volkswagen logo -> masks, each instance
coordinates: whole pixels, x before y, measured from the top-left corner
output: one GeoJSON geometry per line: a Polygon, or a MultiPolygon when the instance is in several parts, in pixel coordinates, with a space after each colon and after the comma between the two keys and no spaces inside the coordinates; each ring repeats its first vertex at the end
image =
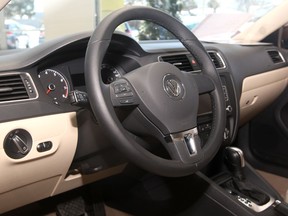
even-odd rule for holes
{"type": "Polygon", "coordinates": [[[169,95],[173,97],[178,97],[180,95],[181,91],[181,87],[179,83],[174,79],[168,79],[167,81],[166,79],[165,88],[165,89],[168,94],[169,95]]]}
{"type": "Polygon", "coordinates": [[[182,99],[184,95],[184,87],[182,83],[176,76],[169,74],[168,74],[164,76],[163,81],[163,87],[168,96],[174,99],[182,99]]]}

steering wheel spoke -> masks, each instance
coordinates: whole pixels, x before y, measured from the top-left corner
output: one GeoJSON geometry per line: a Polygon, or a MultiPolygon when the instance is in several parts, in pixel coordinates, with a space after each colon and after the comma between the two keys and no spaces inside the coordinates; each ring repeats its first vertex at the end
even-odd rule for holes
{"type": "Polygon", "coordinates": [[[195,80],[195,82],[198,88],[199,95],[207,93],[209,93],[215,90],[215,86],[212,80],[208,77],[204,75],[200,74],[194,75],[194,74],[190,76],[195,80]]]}
{"type": "Polygon", "coordinates": [[[168,140],[166,137],[166,142],[165,146],[170,155],[173,160],[178,160],[185,164],[192,164],[196,163],[202,159],[203,157],[203,152],[201,146],[201,140],[198,134],[198,132],[197,127],[194,128],[183,132],[171,134],[168,138],[168,140]]]}
{"type": "Polygon", "coordinates": [[[129,81],[123,78],[121,78],[111,84],[110,85],[110,95],[112,103],[114,107],[129,106],[135,106],[139,105],[139,99],[137,95],[129,81]]]}

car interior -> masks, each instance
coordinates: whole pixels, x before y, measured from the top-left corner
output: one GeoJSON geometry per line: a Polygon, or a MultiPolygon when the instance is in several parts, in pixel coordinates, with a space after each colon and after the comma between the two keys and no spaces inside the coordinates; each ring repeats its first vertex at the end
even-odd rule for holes
{"type": "MultiPolygon", "coordinates": [[[[165,13],[151,7],[129,6],[118,10],[105,17],[93,32],[83,32],[58,38],[29,49],[0,51],[0,171],[0,214],[5,216],[26,215],[56,215],[60,216],[101,215],[244,215],[274,216],[288,215],[286,192],[288,188],[288,91],[287,87],[288,73],[288,33],[287,18],[280,17],[276,25],[268,23],[269,34],[264,36],[259,30],[264,26],[250,26],[251,37],[247,28],[235,35],[235,40],[245,39],[246,43],[218,43],[201,41],[178,20],[165,13]],[[119,25],[130,20],[147,20],[162,26],[174,35],[178,40],[139,42],[123,32],[115,31],[119,25]]],[[[288,9],[286,1],[281,10],[288,9]]]]}

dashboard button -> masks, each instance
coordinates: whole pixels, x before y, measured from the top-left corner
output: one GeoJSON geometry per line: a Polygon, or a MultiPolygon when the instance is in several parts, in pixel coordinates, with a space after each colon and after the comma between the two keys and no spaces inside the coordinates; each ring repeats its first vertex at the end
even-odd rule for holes
{"type": "Polygon", "coordinates": [[[39,152],[41,152],[50,151],[48,150],[52,149],[53,145],[51,141],[45,141],[47,142],[39,143],[37,146],[37,151],[39,152]]]}

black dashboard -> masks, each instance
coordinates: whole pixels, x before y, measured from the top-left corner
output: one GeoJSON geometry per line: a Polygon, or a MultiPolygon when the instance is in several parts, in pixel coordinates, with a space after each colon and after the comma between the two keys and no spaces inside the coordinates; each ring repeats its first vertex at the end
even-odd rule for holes
{"type": "MultiPolygon", "coordinates": [[[[80,110],[81,108],[70,105],[69,94],[72,90],[86,91],[85,84],[85,55],[90,33],[84,33],[52,41],[30,50],[3,53],[0,60],[0,70],[4,77],[10,73],[29,75],[30,79],[28,84],[25,86],[28,92],[32,89],[34,95],[28,95],[28,98],[20,101],[14,100],[4,102],[0,109],[6,115],[1,115],[0,119],[2,122],[53,114],[80,110]]],[[[286,66],[286,62],[281,53],[274,46],[267,44],[248,45],[203,43],[214,64],[221,79],[226,102],[227,118],[227,123],[225,139],[228,143],[232,142],[235,136],[239,122],[240,113],[239,105],[242,89],[243,80],[247,77],[278,69],[286,66]],[[273,63],[273,57],[269,56],[269,51],[279,53],[280,62],[273,63]]],[[[143,65],[154,62],[161,61],[165,61],[173,64],[181,70],[191,73],[201,73],[201,69],[195,60],[178,41],[160,42],[143,42],[139,44],[131,38],[121,33],[116,33],[113,38],[102,65],[102,79],[105,84],[109,84],[126,74],[143,65]]],[[[211,105],[210,98],[206,95],[202,95],[200,99],[199,117],[198,118],[200,132],[209,133],[211,117],[211,105]]]]}

